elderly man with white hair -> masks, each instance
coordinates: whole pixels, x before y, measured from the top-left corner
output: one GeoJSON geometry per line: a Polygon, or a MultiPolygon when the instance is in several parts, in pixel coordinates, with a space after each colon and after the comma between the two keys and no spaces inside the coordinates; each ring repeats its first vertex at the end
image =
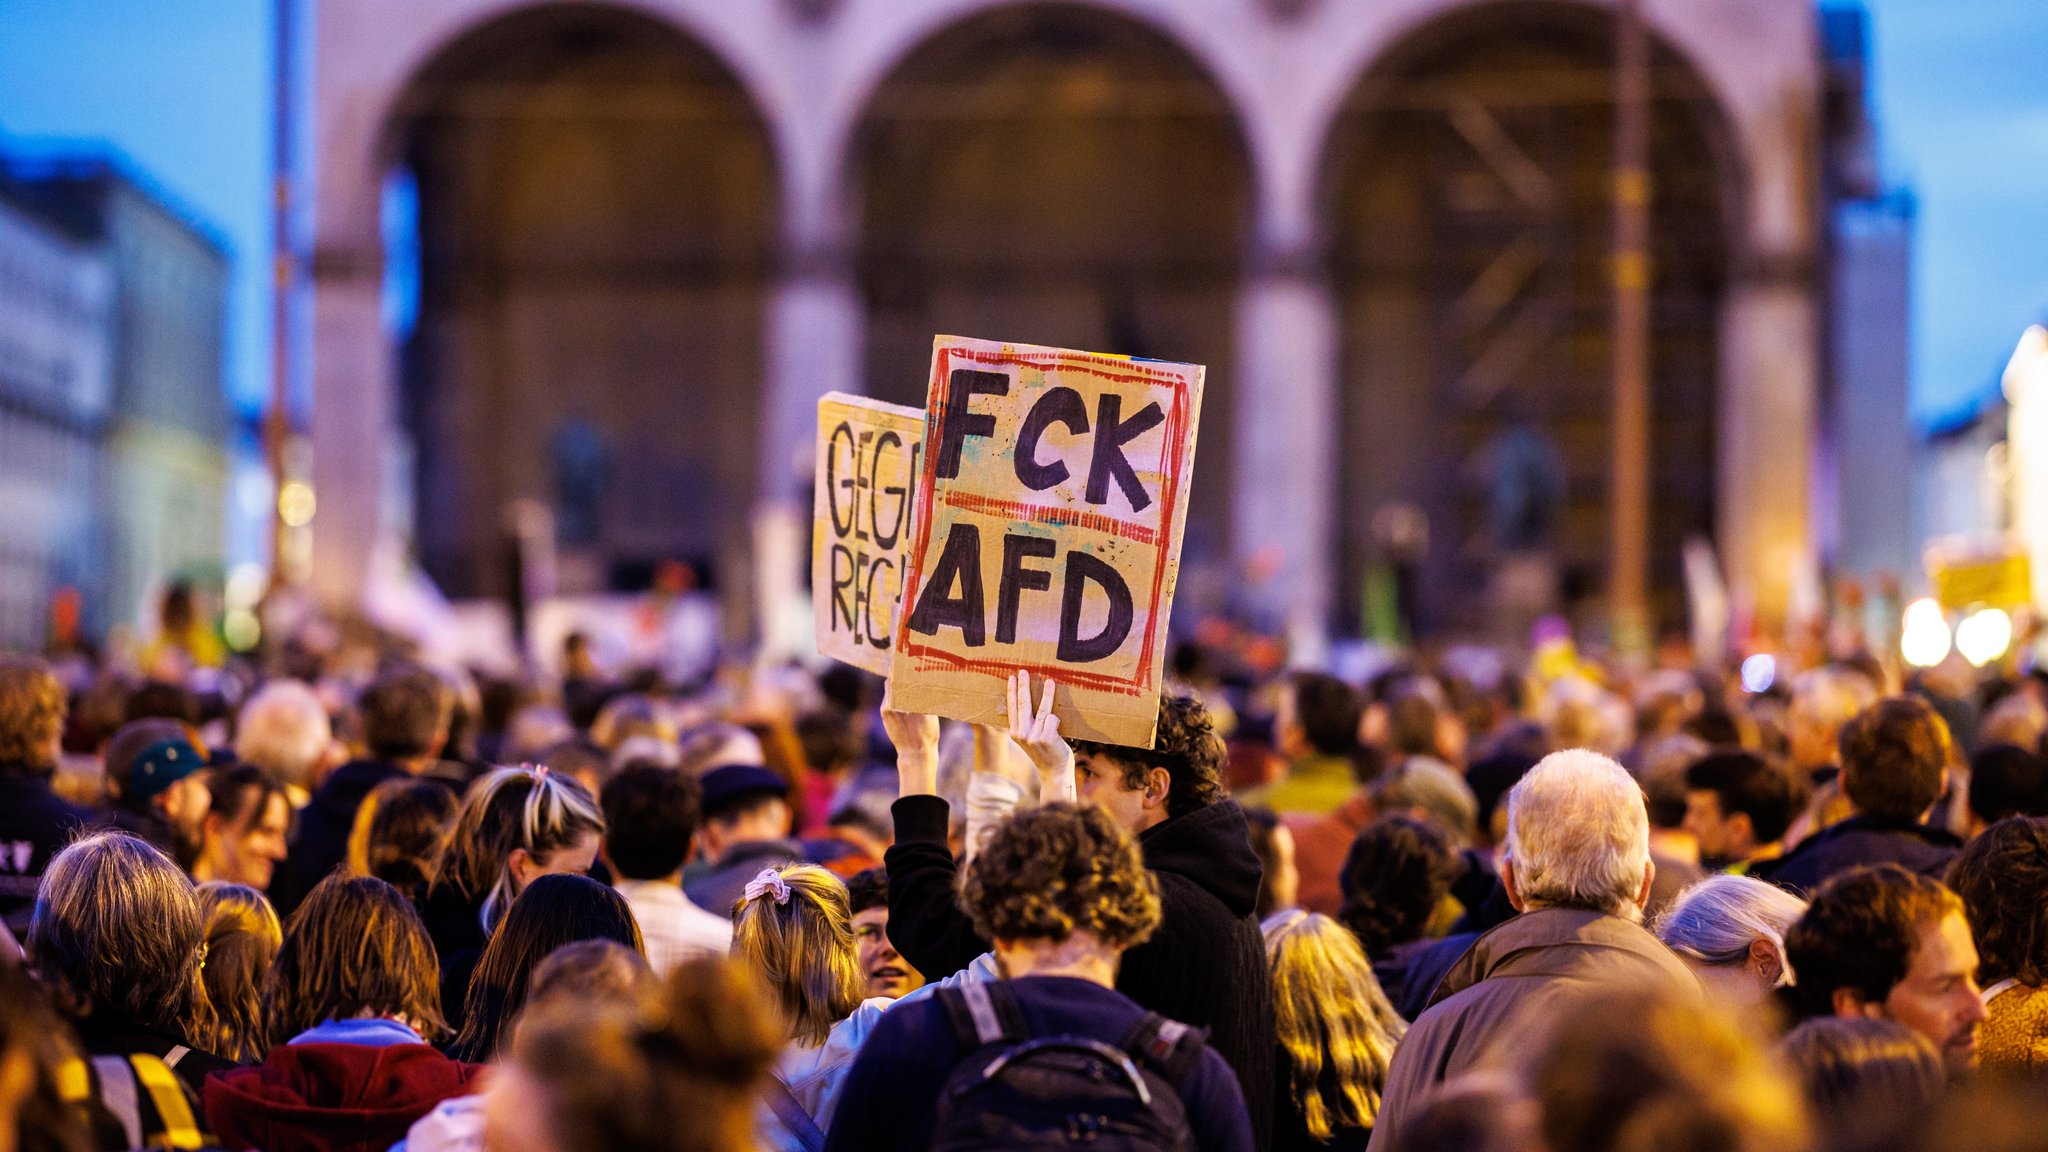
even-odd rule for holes
{"type": "Polygon", "coordinates": [[[291,788],[294,807],[302,806],[325,774],[346,758],[332,737],[330,716],[314,690],[297,680],[279,679],[268,682],[245,702],[239,714],[234,747],[237,760],[260,767],[291,788]]]}
{"type": "Polygon", "coordinates": [[[1654,877],[1644,796],[1634,779],[1614,760],[1586,749],[1551,753],[1511,790],[1500,874],[1517,916],[1481,936],[1448,972],[1394,1054],[1370,1148],[1377,1152],[1400,1148],[1401,1129],[1435,1085],[1470,1069],[1511,1064],[1536,1046],[1544,1030],[1591,999],[1645,988],[1698,998],[1702,987],[1682,961],[1640,925],[1654,877]]]}

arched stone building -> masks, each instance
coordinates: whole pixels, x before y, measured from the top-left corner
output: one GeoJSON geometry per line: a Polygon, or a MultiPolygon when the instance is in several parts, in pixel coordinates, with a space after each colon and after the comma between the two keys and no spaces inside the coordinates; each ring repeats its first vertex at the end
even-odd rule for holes
{"type": "MultiPolygon", "coordinates": [[[[1604,555],[1612,7],[1603,0],[1094,0],[1048,4],[982,0],[325,0],[316,4],[310,120],[316,167],[311,292],[316,581],[336,598],[359,589],[381,516],[407,499],[428,571],[459,595],[492,591],[504,579],[493,553],[506,501],[549,494],[580,466],[602,492],[574,529],[613,564],[664,554],[739,561],[759,512],[804,508],[815,398],[831,388],[916,402],[935,332],[1096,347],[1210,364],[1184,596],[1242,595],[1272,619],[1312,628],[1353,622],[1376,510],[1405,502],[1429,513],[1436,542],[1426,569],[1444,622],[1468,605],[1486,499],[1471,478],[1506,428],[1533,422],[1564,459],[1555,547],[1597,584],[1604,555]],[[418,321],[401,340],[383,315],[389,177],[402,169],[417,190],[418,321]],[[409,472],[389,448],[413,445],[409,472]]],[[[1795,0],[1643,0],[1653,52],[1654,577],[1666,616],[1679,603],[1678,540],[1710,533],[1733,582],[1770,618],[1813,559],[1812,471],[1821,411],[1823,68],[1813,8],[1795,0]]]]}

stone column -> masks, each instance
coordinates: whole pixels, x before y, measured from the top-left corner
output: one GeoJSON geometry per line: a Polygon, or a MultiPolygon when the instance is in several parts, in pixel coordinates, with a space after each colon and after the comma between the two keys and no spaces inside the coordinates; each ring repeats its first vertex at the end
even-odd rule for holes
{"type": "Polygon", "coordinates": [[[312,479],[316,499],[311,590],[324,604],[350,610],[360,608],[378,535],[396,410],[393,356],[383,332],[379,253],[372,247],[317,251],[313,260],[312,307],[312,479]]]}
{"type": "Polygon", "coordinates": [[[1289,633],[1297,660],[1317,661],[1327,640],[1331,595],[1338,411],[1336,304],[1319,251],[1312,244],[1262,245],[1250,258],[1238,306],[1236,362],[1239,366],[1235,413],[1209,412],[1206,419],[1235,419],[1233,547],[1243,599],[1289,633]]]}
{"type": "Polygon", "coordinates": [[[1779,636],[1788,616],[1818,609],[1808,602],[1818,572],[1811,511],[1812,462],[1817,449],[1818,389],[1817,321],[1811,261],[1795,255],[1739,261],[1722,306],[1720,321],[1720,411],[1718,516],[1723,565],[1737,604],[1753,605],[1762,635],[1779,636]]]}
{"type": "Polygon", "coordinates": [[[796,243],[787,250],[767,298],[765,381],[762,399],[759,497],[754,516],[753,588],[758,636],[764,660],[809,654],[812,622],[803,566],[809,553],[809,484],[813,467],[817,400],[828,391],[862,393],[862,312],[848,257],[839,245],[796,243]]]}

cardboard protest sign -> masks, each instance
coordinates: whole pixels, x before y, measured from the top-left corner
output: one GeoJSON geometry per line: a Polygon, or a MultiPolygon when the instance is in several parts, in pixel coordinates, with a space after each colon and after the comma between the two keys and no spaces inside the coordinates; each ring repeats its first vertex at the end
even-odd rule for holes
{"type": "Polygon", "coordinates": [[[924,414],[916,409],[834,392],[819,400],[812,561],[812,584],[817,646],[821,654],[884,676],[888,671],[924,429],[924,414]]]}
{"type": "Polygon", "coordinates": [[[1205,369],[1201,366],[943,336],[936,339],[929,387],[925,442],[890,684],[896,708],[1004,725],[1007,678],[1021,669],[1057,682],[1055,709],[1065,736],[1149,749],[1155,734],[1166,627],[1176,583],[1205,369]]]}

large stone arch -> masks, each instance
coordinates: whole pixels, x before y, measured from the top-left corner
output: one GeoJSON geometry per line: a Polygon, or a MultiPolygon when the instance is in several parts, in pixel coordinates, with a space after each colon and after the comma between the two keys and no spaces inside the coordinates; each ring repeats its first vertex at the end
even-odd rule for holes
{"type": "MultiPolygon", "coordinates": [[[[1582,3],[1508,3],[1467,6],[1413,30],[1374,63],[1333,123],[1323,183],[1340,330],[1340,448],[1335,475],[1339,621],[1357,627],[1371,573],[1391,574],[1400,508],[1424,513],[1430,544],[1412,589],[1426,630],[1468,634],[1490,624],[1511,641],[1527,626],[1513,607],[1592,607],[1605,583],[1608,523],[1613,128],[1613,18],[1582,3]]],[[[1689,63],[1652,36],[1652,568],[1655,611],[1667,627],[1684,624],[1683,542],[1717,530],[1719,323],[1733,255],[1740,247],[1744,174],[1730,126],[1709,88],[1689,63]]]]}
{"type": "Polygon", "coordinates": [[[1030,4],[995,8],[937,31],[898,61],[866,107],[850,147],[848,199],[856,278],[865,310],[865,373],[870,393],[899,402],[921,402],[933,332],[947,332],[1199,362],[1210,366],[1186,555],[1190,568],[1228,566],[1235,309],[1256,191],[1249,148],[1235,108],[1208,70],[1174,38],[1146,21],[1101,5],[1030,4]]]}

